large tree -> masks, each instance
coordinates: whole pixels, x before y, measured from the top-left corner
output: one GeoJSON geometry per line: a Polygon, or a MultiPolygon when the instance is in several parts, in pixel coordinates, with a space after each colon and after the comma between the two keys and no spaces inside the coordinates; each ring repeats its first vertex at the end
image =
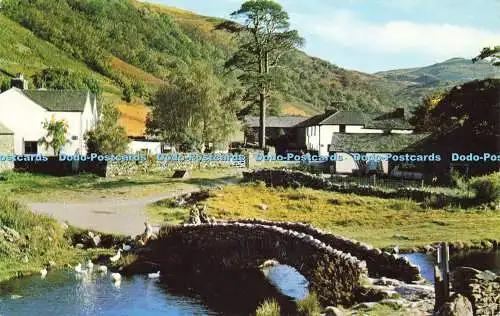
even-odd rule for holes
{"type": "Polygon", "coordinates": [[[126,152],[129,142],[125,129],[119,125],[120,112],[118,110],[112,103],[104,103],[101,110],[101,116],[100,120],[95,128],[87,132],[85,135],[86,144],[88,152],[102,154],[121,154],[126,152]]]}
{"type": "Polygon", "coordinates": [[[231,88],[229,83],[218,77],[211,66],[200,62],[195,62],[189,72],[176,74],[169,78],[169,84],[159,89],[150,101],[152,109],[147,121],[147,129],[150,134],[160,136],[166,141],[182,150],[197,150],[202,151],[207,143],[222,144],[227,144],[235,129],[237,121],[236,114],[239,108],[239,101],[240,96],[239,91],[231,88]]]}
{"type": "Polygon", "coordinates": [[[243,26],[228,22],[224,22],[221,27],[237,33],[239,38],[239,50],[226,62],[226,67],[240,69],[243,73],[238,77],[247,88],[246,100],[252,100],[259,105],[260,119],[259,146],[264,149],[266,145],[265,127],[266,105],[273,83],[276,79],[272,70],[279,65],[281,57],[287,52],[304,44],[304,40],[299,35],[296,30],[290,30],[289,16],[280,4],[271,0],[252,0],[244,2],[239,9],[231,14],[232,18],[243,20],[243,26]]]}
{"type": "Polygon", "coordinates": [[[500,45],[496,45],[498,46],[483,48],[479,55],[474,58],[473,57],[473,62],[476,62],[487,58],[491,58],[492,62],[492,64],[496,66],[500,66],[500,45]]]}

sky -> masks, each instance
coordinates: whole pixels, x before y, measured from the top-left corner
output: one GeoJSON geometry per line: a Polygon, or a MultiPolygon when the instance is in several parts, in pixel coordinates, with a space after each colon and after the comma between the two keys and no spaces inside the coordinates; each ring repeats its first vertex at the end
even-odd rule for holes
{"type": "MultiPolygon", "coordinates": [[[[471,58],[478,54],[481,49],[486,46],[500,45],[500,0],[277,0],[289,14],[292,28],[297,29],[307,42],[302,49],[309,54],[329,61],[341,67],[371,73],[384,70],[425,66],[456,57],[471,58]]],[[[230,13],[238,9],[243,1],[239,0],[146,0],[150,2],[157,2],[193,11],[203,15],[230,18],[230,13]]]]}

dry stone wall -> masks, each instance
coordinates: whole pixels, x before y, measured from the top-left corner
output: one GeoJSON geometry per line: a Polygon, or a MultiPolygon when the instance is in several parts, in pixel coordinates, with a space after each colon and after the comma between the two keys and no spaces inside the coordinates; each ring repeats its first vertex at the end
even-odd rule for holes
{"type": "Polygon", "coordinates": [[[474,315],[479,316],[483,316],[500,315],[500,277],[494,273],[489,271],[481,271],[467,267],[460,267],[453,273],[452,282],[453,291],[466,297],[467,297],[472,304],[474,315]]]}
{"type": "Polygon", "coordinates": [[[199,168],[203,169],[212,168],[221,168],[234,167],[245,168],[245,161],[208,161],[204,162],[190,161],[159,161],[155,159],[148,159],[147,161],[141,162],[128,161],[118,162],[109,162],[101,167],[104,169],[101,171],[102,175],[108,177],[121,176],[125,175],[126,176],[155,172],[171,172],[175,170],[183,169],[190,170],[199,168]]]}
{"type": "Polygon", "coordinates": [[[473,204],[473,200],[469,199],[450,196],[443,193],[433,192],[411,187],[404,188],[400,188],[395,191],[388,191],[378,187],[370,185],[346,184],[342,184],[334,183],[325,178],[301,171],[282,169],[263,169],[255,172],[243,172],[244,181],[263,181],[269,186],[277,186],[297,188],[304,187],[344,193],[348,193],[366,196],[373,196],[383,198],[401,198],[410,199],[418,202],[433,201],[434,205],[441,206],[452,205],[461,205],[463,206],[473,204]]]}
{"type": "Polygon", "coordinates": [[[162,229],[156,242],[157,255],[156,262],[160,261],[165,266],[174,265],[184,266],[194,264],[204,268],[215,267],[222,269],[247,268],[254,268],[271,259],[294,267],[310,281],[310,289],[316,292],[321,302],[326,305],[353,305],[357,291],[361,288],[367,275],[366,263],[347,253],[340,251],[310,235],[276,226],[246,223],[222,223],[207,224],[187,224],[180,226],[170,226],[168,230],[162,229]]]}

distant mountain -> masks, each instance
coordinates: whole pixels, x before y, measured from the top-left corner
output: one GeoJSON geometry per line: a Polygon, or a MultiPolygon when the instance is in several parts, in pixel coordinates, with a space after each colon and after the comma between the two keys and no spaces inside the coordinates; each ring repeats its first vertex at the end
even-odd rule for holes
{"type": "Polygon", "coordinates": [[[459,58],[453,58],[443,62],[419,68],[402,69],[378,72],[375,75],[394,82],[397,82],[402,85],[402,89],[395,93],[395,97],[404,102],[414,104],[418,104],[424,95],[437,91],[441,91],[448,90],[455,85],[471,81],[492,78],[500,78],[500,67],[496,67],[485,61],[474,63],[469,59],[459,58]]]}

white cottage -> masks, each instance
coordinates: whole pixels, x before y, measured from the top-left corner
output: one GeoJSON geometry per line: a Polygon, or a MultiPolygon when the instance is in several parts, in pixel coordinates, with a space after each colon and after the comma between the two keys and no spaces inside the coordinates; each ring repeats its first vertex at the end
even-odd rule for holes
{"type": "Polygon", "coordinates": [[[99,118],[95,94],[85,91],[51,90],[30,90],[14,87],[0,94],[0,123],[13,132],[14,138],[14,154],[34,154],[39,153],[49,155],[53,154],[52,148],[45,150],[44,146],[39,144],[39,140],[47,134],[42,125],[45,120],[50,120],[53,116],[58,120],[65,119],[69,124],[68,143],[62,151],[69,154],[86,153],[86,147],[83,134],[97,125],[99,118]]]}

